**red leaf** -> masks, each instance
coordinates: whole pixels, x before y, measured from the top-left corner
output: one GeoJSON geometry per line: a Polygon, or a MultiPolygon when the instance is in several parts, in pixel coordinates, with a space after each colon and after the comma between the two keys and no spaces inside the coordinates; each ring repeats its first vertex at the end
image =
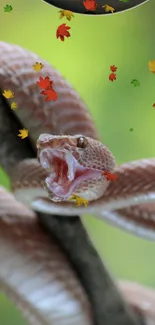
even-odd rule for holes
{"type": "Polygon", "coordinates": [[[68,26],[64,23],[65,24],[61,24],[57,29],[56,33],[56,37],[61,39],[61,41],[64,41],[65,37],[67,38],[71,36],[69,32],[67,31],[72,28],[68,26]]]}
{"type": "Polygon", "coordinates": [[[115,79],[116,81],[116,74],[115,73],[111,73],[109,76],[109,80],[113,82],[115,79]]]}
{"type": "Polygon", "coordinates": [[[82,2],[84,3],[83,4],[86,10],[93,11],[95,11],[98,5],[96,2],[96,0],[86,0],[82,2]]]}
{"type": "Polygon", "coordinates": [[[110,66],[110,70],[113,72],[116,72],[117,71],[117,67],[115,65],[111,65],[113,66],[110,66]]]}
{"type": "Polygon", "coordinates": [[[53,83],[47,75],[45,78],[40,77],[39,82],[38,80],[37,84],[41,89],[46,89],[51,87],[53,83]]]}
{"type": "Polygon", "coordinates": [[[50,101],[51,100],[56,101],[57,99],[57,94],[53,88],[48,89],[44,90],[40,93],[42,94],[46,96],[47,96],[45,100],[46,101],[50,101]]]}
{"type": "Polygon", "coordinates": [[[117,181],[117,175],[115,174],[113,174],[107,171],[106,171],[102,174],[105,175],[107,180],[109,181],[112,180],[117,181]]]}

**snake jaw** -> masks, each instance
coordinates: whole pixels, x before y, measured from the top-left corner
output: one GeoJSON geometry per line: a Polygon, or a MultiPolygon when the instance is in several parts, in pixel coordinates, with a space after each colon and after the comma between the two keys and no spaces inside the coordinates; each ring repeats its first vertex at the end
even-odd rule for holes
{"type": "Polygon", "coordinates": [[[64,149],[57,149],[45,148],[41,150],[38,157],[41,165],[44,169],[46,169],[49,175],[45,180],[45,186],[49,194],[49,197],[54,201],[59,201],[66,200],[72,195],[73,191],[75,192],[77,186],[82,182],[89,179],[96,178],[100,177],[102,172],[98,170],[91,169],[80,165],[78,161],[68,150],[64,149]]]}

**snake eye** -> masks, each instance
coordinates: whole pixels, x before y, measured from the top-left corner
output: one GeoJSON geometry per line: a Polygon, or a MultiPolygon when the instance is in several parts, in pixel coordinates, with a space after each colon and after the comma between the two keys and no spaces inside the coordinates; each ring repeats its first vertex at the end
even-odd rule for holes
{"type": "Polygon", "coordinates": [[[77,139],[77,147],[81,148],[85,148],[86,147],[88,142],[86,138],[82,136],[78,138],[77,139]]]}

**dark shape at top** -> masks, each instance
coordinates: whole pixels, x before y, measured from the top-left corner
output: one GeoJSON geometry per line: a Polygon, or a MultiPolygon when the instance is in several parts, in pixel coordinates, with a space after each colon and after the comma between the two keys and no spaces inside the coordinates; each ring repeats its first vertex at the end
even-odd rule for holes
{"type": "Polygon", "coordinates": [[[105,12],[104,8],[101,7],[106,4],[114,8],[115,10],[113,14],[133,8],[145,3],[149,1],[150,0],[128,0],[128,2],[121,2],[121,0],[96,0],[96,1],[98,5],[95,11],[87,11],[84,6],[83,3],[84,0],[42,0],[52,5],[65,10],[69,10],[73,12],[78,13],[90,15],[100,15],[111,14],[111,12],[105,12]]]}

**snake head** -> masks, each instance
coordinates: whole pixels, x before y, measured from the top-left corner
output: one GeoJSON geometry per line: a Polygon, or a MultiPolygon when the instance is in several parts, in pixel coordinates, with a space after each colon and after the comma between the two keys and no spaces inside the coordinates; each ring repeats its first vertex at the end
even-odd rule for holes
{"type": "Polygon", "coordinates": [[[67,135],[60,136],[47,134],[41,134],[37,141],[38,159],[42,167],[47,170],[48,176],[45,180],[45,186],[48,191],[51,200],[58,201],[68,200],[72,194],[77,195],[89,201],[97,199],[103,195],[109,183],[103,173],[106,171],[113,172],[115,165],[115,160],[108,148],[98,141],[91,138],[80,135],[69,136],[67,135]]]}

